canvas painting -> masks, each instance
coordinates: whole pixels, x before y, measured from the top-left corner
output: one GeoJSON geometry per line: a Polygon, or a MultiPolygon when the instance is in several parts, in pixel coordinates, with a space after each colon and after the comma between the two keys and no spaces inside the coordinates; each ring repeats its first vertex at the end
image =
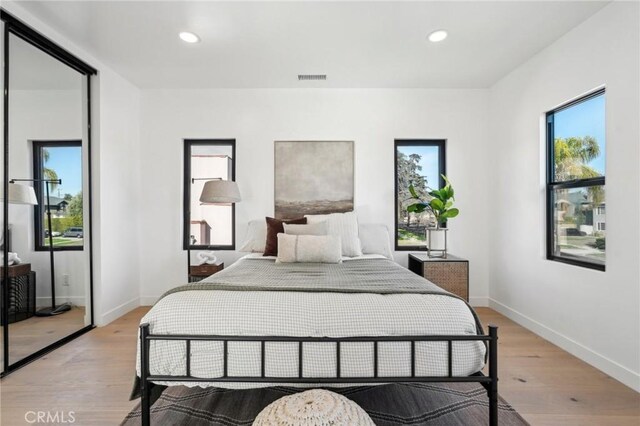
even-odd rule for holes
{"type": "Polygon", "coordinates": [[[307,214],[323,214],[352,211],[354,207],[354,141],[275,141],[275,217],[282,219],[302,217],[307,214]]]}

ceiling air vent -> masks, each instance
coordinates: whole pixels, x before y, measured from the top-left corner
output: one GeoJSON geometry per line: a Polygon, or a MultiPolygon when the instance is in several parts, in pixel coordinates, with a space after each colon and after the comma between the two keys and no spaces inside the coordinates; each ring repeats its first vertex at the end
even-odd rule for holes
{"type": "Polygon", "coordinates": [[[302,74],[298,75],[298,80],[301,81],[315,81],[326,80],[327,76],[324,74],[302,74]]]}

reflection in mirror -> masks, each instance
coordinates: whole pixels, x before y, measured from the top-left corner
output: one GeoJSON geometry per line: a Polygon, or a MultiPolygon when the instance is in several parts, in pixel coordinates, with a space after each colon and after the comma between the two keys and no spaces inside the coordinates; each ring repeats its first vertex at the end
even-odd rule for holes
{"type": "Polygon", "coordinates": [[[9,39],[9,165],[8,176],[16,182],[10,185],[19,193],[32,193],[35,197],[35,203],[15,203],[9,191],[9,209],[8,220],[10,228],[9,252],[15,253],[16,263],[9,266],[9,301],[8,305],[9,363],[12,364],[68,336],[90,324],[89,273],[89,255],[84,243],[88,227],[87,208],[83,202],[83,195],[87,186],[86,156],[87,77],[11,33],[9,39]]]}
{"type": "Polygon", "coordinates": [[[189,186],[189,211],[185,212],[189,217],[190,233],[189,238],[192,248],[217,247],[230,247],[234,244],[233,233],[233,205],[207,204],[200,202],[200,197],[205,183],[210,180],[220,179],[225,180],[233,180],[233,170],[234,164],[233,157],[234,141],[196,141],[186,140],[186,147],[189,160],[188,166],[185,171],[189,175],[185,177],[189,186]]]}

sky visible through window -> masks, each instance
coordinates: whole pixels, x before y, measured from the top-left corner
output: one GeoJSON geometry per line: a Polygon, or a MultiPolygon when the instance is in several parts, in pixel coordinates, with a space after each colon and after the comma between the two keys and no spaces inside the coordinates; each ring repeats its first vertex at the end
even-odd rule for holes
{"type": "Polygon", "coordinates": [[[58,186],[51,195],[62,198],[67,194],[75,195],[82,191],[82,156],[81,147],[48,147],[49,157],[48,161],[44,165],[44,167],[54,170],[62,181],[62,185],[58,186]]]}
{"type": "Polygon", "coordinates": [[[554,114],[554,138],[580,137],[591,136],[596,139],[600,148],[600,156],[586,164],[597,170],[601,175],[605,176],[605,150],[606,146],[605,135],[605,96],[603,94],[558,112],[554,114]]]}
{"type": "Polygon", "coordinates": [[[408,156],[412,154],[417,154],[421,156],[419,164],[422,168],[420,174],[427,177],[427,183],[430,188],[439,188],[439,174],[438,176],[439,165],[438,146],[398,146],[398,151],[408,156]]]}

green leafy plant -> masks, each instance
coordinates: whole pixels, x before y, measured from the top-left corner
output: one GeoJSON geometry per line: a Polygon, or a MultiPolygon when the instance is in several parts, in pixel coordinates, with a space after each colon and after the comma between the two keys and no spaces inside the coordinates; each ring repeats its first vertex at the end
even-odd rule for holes
{"type": "Polygon", "coordinates": [[[407,212],[419,214],[429,210],[434,216],[438,227],[449,219],[458,216],[460,210],[453,207],[453,202],[455,201],[454,190],[450,182],[446,176],[442,175],[446,185],[440,189],[435,189],[429,188],[428,194],[431,198],[428,200],[421,200],[412,183],[409,187],[409,191],[411,195],[411,199],[417,200],[417,202],[408,206],[407,212]]]}

